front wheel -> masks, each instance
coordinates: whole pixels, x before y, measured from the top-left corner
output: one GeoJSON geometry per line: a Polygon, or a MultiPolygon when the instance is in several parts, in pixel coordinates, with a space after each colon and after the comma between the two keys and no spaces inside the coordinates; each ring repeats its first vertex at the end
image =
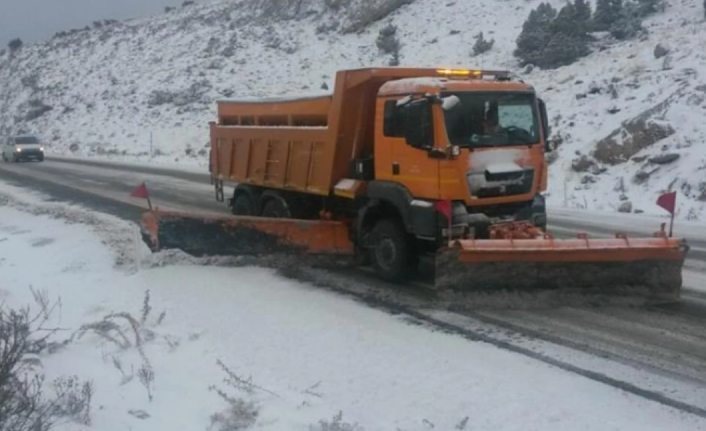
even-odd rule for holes
{"type": "Polygon", "coordinates": [[[413,255],[409,240],[405,232],[397,221],[389,219],[383,219],[377,223],[373,229],[372,234],[374,244],[371,252],[371,256],[376,272],[382,279],[393,282],[398,282],[403,281],[408,278],[412,271],[413,255]]]}

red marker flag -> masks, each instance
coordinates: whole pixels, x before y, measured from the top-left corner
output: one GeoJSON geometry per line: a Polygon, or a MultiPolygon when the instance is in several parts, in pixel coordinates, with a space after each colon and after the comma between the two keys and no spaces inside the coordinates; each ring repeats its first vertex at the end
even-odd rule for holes
{"type": "Polygon", "coordinates": [[[145,182],[141,182],[143,183],[137,187],[131,192],[130,196],[140,198],[147,199],[150,211],[151,209],[152,211],[152,207],[148,191],[145,182]]]}
{"type": "Polygon", "coordinates": [[[135,197],[146,199],[148,199],[149,195],[145,182],[142,183],[142,184],[137,187],[131,192],[130,196],[135,197]]]}
{"type": "Polygon", "coordinates": [[[657,200],[657,205],[663,208],[673,215],[675,211],[676,197],[676,192],[672,192],[661,195],[657,200]]]}
{"type": "Polygon", "coordinates": [[[673,229],[673,224],[675,212],[676,204],[676,191],[666,193],[658,197],[656,204],[669,212],[671,216],[670,220],[670,224],[669,237],[673,236],[672,235],[673,229]]]}
{"type": "Polygon", "coordinates": [[[434,203],[435,210],[443,214],[447,218],[448,222],[448,235],[449,241],[451,238],[452,216],[452,204],[451,200],[444,200],[442,201],[438,201],[434,203]]]}
{"type": "Polygon", "coordinates": [[[449,200],[446,200],[442,201],[438,201],[434,203],[435,210],[443,214],[446,218],[450,220],[451,219],[452,211],[451,213],[452,209],[451,201],[449,200]]]}

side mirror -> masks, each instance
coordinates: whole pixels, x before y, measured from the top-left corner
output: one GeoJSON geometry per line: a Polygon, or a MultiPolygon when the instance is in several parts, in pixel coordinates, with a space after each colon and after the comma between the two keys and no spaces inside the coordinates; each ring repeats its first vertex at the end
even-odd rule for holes
{"type": "Polygon", "coordinates": [[[545,102],[541,99],[538,99],[540,115],[541,125],[544,133],[545,147],[545,151],[549,152],[552,151],[549,141],[549,138],[551,134],[551,129],[549,123],[547,111],[545,102]]]}
{"type": "Polygon", "coordinates": [[[426,99],[422,98],[411,102],[402,107],[403,126],[404,134],[407,144],[414,148],[423,149],[431,149],[433,146],[433,124],[431,107],[430,102],[426,99]]]}

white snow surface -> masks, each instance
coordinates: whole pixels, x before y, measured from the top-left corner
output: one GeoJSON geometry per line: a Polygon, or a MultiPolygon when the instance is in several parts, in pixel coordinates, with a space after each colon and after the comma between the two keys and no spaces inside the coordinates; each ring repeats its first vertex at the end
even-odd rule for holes
{"type": "MultiPolygon", "coordinates": [[[[53,337],[60,342],[85,323],[99,322],[109,313],[127,312],[139,320],[145,294],[149,289],[151,312],[140,328],[143,357],[134,346],[123,349],[90,331],[57,352],[40,357],[47,380],[71,374],[95,382],[91,426],[65,423],[56,430],[98,429],[103,430],[208,429],[210,415],[223,411],[227,405],[208,386],[215,385],[233,397],[253,402],[259,412],[252,429],[304,430],[343,411],[343,421],[359,424],[364,430],[407,430],[452,429],[467,416],[467,429],[498,430],[577,430],[618,429],[623,430],[706,429],[706,421],[513,353],[420,326],[358,303],[346,297],[283,278],[264,268],[195,266],[172,256],[151,256],[139,242],[136,228],[128,223],[61,203],[43,201],[40,196],[0,183],[0,298],[8,307],[32,306],[31,288],[45,292],[52,302],[60,298],[61,306],[45,326],[63,328],[53,337]],[[217,359],[242,378],[250,378],[257,387],[251,395],[222,383],[226,376],[216,364],[217,359]],[[114,364],[117,360],[128,377],[148,361],[153,371],[152,402],[137,377],[127,380],[114,364]],[[139,410],[150,416],[142,419],[133,415],[139,410]]],[[[129,338],[135,330],[122,326],[129,338]]]]}
{"type": "Polygon", "coordinates": [[[496,164],[491,164],[487,165],[486,169],[489,173],[493,174],[500,173],[507,173],[523,171],[522,167],[515,163],[498,163],[496,164]]]}
{"type": "MultiPolygon", "coordinates": [[[[701,0],[666,0],[666,10],[645,19],[646,37],[621,42],[601,37],[590,56],[555,70],[521,70],[512,54],[524,19],[541,0],[454,1],[438,0],[415,1],[391,13],[384,19],[350,34],[336,31],[351,24],[351,12],[324,12],[323,0],[304,0],[300,18],[286,20],[256,16],[254,2],[228,0],[194,5],[155,17],[126,21],[62,36],[0,56],[0,133],[32,132],[48,139],[50,154],[120,158],[126,160],[148,160],[152,141],[155,164],[178,164],[200,167],[207,173],[208,122],[215,119],[215,101],[226,98],[291,97],[327,95],[333,87],[335,72],[340,69],[385,66],[390,58],[378,52],[375,43],[379,30],[389,22],[399,26],[402,66],[507,69],[534,86],[547,102],[554,134],[564,138],[550,169],[549,203],[566,208],[616,211],[623,199],[631,202],[632,209],[661,215],[663,211],[653,205],[660,193],[670,188],[679,192],[677,218],[695,220],[703,218],[706,199],[706,152],[702,149],[706,136],[706,50],[706,31],[701,0]],[[621,124],[654,107],[650,120],[673,127],[676,133],[638,152],[635,159],[614,165],[597,165],[594,172],[572,172],[571,162],[581,154],[591,155],[597,142],[619,128],[621,124]],[[473,35],[480,31],[495,41],[493,48],[482,56],[470,57],[473,35]],[[29,122],[23,119],[40,101],[54,109],[29,122]],[[665,153],[677,153],[681,157],[666,165],[651,164],[648,158],[665,153]],[[653,51],[658,43],[670,50],[665,57],[656,58],[653,51]],[[633,181],[638,171],[652,174],[643,184],[633,181]]],[[[559,9],[563,0],[548,0],[559,9]]]]}

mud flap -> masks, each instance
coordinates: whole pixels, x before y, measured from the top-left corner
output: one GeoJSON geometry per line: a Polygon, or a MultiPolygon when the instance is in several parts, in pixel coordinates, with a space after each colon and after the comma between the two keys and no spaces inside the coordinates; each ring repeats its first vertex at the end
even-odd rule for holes
{"type": "Polygon", "coordinates": [[[466,240],[456,241],[436,254],[435,287],[438,291],[479,292],[515,291],[520,292],[555,291],[588,295],[640,297],[647,302],[671,302],[679,299],[682,283],[682,269],[688,248],[685,242],[665,237],[645,238],[630,238],[621,237],[605,239],[560,239],[546,238],[515,240],[510,239],[492,240],[466,240]]]}

